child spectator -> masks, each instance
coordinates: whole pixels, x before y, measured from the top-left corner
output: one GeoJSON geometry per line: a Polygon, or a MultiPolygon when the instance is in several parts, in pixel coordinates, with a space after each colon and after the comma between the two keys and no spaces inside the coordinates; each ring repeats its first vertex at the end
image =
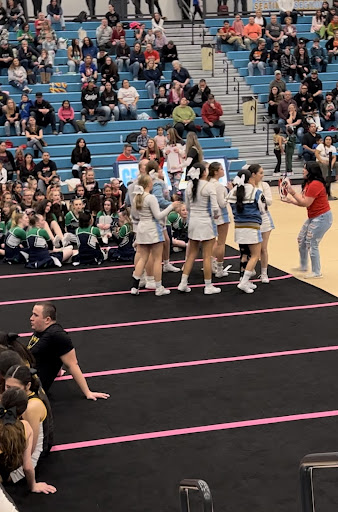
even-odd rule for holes
{"type": "Polygon", "coordinates": [[[59,133],[63,134],[63,131],[65,124],[71,124],[75,130],[76,133],[78,133],[79,129],[76,122],[74,118],[75,115],[74,110],[71,106],[69,101],[67,100],[62,101],[62,105],[58,111],[59,123],[59,133]]]}
{"type": "Polygon", "coordinates": [[[157,128],[157,134],[154,138],[158,148],[163,151],[167,144],[167,138],[164,134],[164,128],[161,126],[157,128]]]}

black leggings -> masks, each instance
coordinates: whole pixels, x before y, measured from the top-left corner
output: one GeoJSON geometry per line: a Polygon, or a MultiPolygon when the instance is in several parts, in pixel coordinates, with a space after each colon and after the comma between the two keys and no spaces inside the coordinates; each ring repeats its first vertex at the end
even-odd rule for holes
{"type": "Polygon", "coordinates": [[[195,18],[197,13],[198,14],[199,14],[202,20],[203,18],[203,14],[201,9],[199,5],[195,5],[194,8],[193,18],[195,18]]]}
{"type": "Polygon", "coordinates": [[[281,153],[281,151],[280,150],[274,149],[274,153],[276,157],[277,161],[277,163],[275,167],[274,173],[280,173],[282,160],[281,153]]]}

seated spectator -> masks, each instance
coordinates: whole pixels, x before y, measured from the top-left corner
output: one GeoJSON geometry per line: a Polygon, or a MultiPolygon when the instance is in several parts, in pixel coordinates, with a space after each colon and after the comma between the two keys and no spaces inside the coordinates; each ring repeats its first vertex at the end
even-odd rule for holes
{"type": "Polygon", "coordinates": [[[38,43],[41,48],[42,43],[47,40],[47,36],[51,38],[51,39],[56,45],[57,41],[57,36],[55,30],[51,28],[50,23],[46,20],[42,22],[42,27],[40,31],[38,39],[38,43]]]}
{"type": "Polygon", "coordinates": [[[283,53],[278,42],[273,42],[273,47],[269,54],[269,60],[268,62],[274,73],[277,69],[281,69],[281,57],[283,53]]]}
{"type": "Polygon", "coordinates": [[[333,37],[334,37],[334,32],[338,30],[338,16],[336,13],[333,17],[332,21],[328,24],[327,29],[327,34],[329,39],[333,37]]]}
{"type": "Polygon", "coordinates": [[[13,0],[7,0],[7,7],[6,11],[7,15],[7,19],[6,26],[12,28],[16,31],[18,31],[25,21],[23,9],[21,3],[17,3],[13,0]]]}
{"type": "Polygon", "coordinates": [[[165,67],[167,63],[173,64],[171,63],[175,60],[178,60],[178,54],[176,46],[172,40],[169,40],[167,44],[163,46],[161,56],[162,69],[165,70],[165,67]]]}
{"type": "Polygon", "coordinates": [[[172,115],[174,123],[174,127],[181,138],[185,130],[188,132],[191,131],[196,132],[196,127],[193,121],[195,121],[196,115],[192,108],[188,104],[188,100],[183,96],[180,102],[180,105],[174,108],[172,115]]]}
{"type": "Polygon", "coordinates": [[[22,66],[17,58],[14,59],[10,66],[8,70],[8,78],[9,84],[18,89],[22,91],[31,93],[32,91],[28,86],[27,73],[24,67],[22,66]]]}
{"type": "Polygon", "coordinates": [[[159,118],[167,118],[171,116],[172,111],[172,107],[170,104],[169,99],[165,86],[160,86],[158,90],[158,93],[155,98],[154,103],[151,108],[156,112],[157,112],[159,118]]]}
{"type": "Polygon", "coordinates": [[[266,18],[262,15],[262,11],[260,10],[256,10],[255,15],[255,20],[254,18],[255,23],[261,26],[262,30],[262,36],[264,36],[267,23],[266,18]]]}
{"type": "Polygon", "coordinates": [[[142,50],[141,44],[139,42],[135,42],[134,47],[131,51],[130,54],[130,58],[129,71],[132,73],[134,82],[139,80],[139,73],[143,70],[145,63],[145,59],[144,54],[142,50]]]}
{"type": "Polygon", "coordinates": [[[273,42],[277,42],[282,43],[284,34],[281,24],[277,22],[277,16],[273,14],[270,18],[270,23],[267,24],[265,33],[265,37],[267,44],[268,51],[272,48],[273,42]]]}
{"type": "Polygon", "coordinates": [[[310,93],[308,98],[303,104],[301,108],[301,112],[303,116],[303,125],[305,130],[307,130],[309,125],[313,122],[315,122],[318,131],[322,131],[322,128],[319,115],[319,110],[314,100],[313,96],[310,93]]]}
{"type": "Polygon", "coordinates": [[[6,106],[4,106],[3,110],[5,114],[5,121],[4,125],[5,131],[5,135],[10,138],[11,132],[11,125],[15,128],[16,135],[19,136],[21,135],[21,129],[19,109],[13,99],[9,98],[7,102],[6,106]]]}
{"type": "Polygon", "coordinates": [[[82,106],[81,113],[82,121],[87,121],[85,120],[93,121],[97,120],[100,124],[105,125],[107,124],[111,117],[111,112],[109,106],[99,106],[100,96],[99,90],[92,79],[89,79],[87,87],[82,90],[81,99],[82,106]]]}
{"type": "Polygon", "coordinates": [[[75,148],[72,151],[71,158],[71,162],[73,166],[72,171],[74,178],[81,178],[83,173],[86,169],[90,167],[91,161],[91,155],[90,151],[87,146],[85,140],[82,138],[77,139],[75,148]]]}
{"type": "Polygon", "coordinates": [[[147,33],[144,37],[143,43],[147,45],[149,43],[151,43],[153,45],[155,40],[155,36],[152,29],[148,29],[147,33]]]}
{"type": "Polygon", "coordinates": [[[1,33],[4,29],[7,30],[6,28],[6,24],[8,19],[6,10],[1,1],[0,10],[0,31],[1,33]]]}
{"type": "Polygon", "coordinates": [[[35,169],[35,163],[34,163],[32,155],[28,152],[24,157],[24,162],[17,171],[17,179],[21,181],[19,182],[26,183],[29,176],[36,176],[35,169]]]}
{"type": "Polygon", "coordinates": [[[79,129],[77,124],[75,120],[75,115],[74,110],[71,106],[69,101],[68,100],[64,100],[61,107],[60,107],[58,111],[59,125],[59,134],[61,133],[62,135],[65,124],[71,124],[73,127],[76,133],[78,133],[79,129]]]}
{"type": "Polygon", "coordinates": [[[284,78],[288,78],[289,83],[290,82],[294,82],[295,80],[296,73],[297,69],[297,65],[295,56],[291,53],[290,47],[286,47],[282,56],[281,57],[281,67],[282,75],[284,78]]]}
{"type": "Polygon", "coordinates": [[[20,44],[23,40],[26,40],[28,44],[33,46],[35,44],[34,39],[34,37],[31,31],[30,32],[29,24],[25,22],[22,26],[17,32],[17,40],[20,44]]]}
{"type": "Polygon", "coordinates": [[[45,39],[42,43],[41,45],[41,49],[43,49],[47,51],[48,55],[51,60],[52,66],[54,66],[54,62],[55,56],[57,49],[57,45],[55,41],[52,38],[51,34],[47,34],[45,39]]]}
{"type": "Polygon", "coordinates": [[[294,0],[278,0],[278,6],[280,10],[280,16],[282,25],[284,22],[285,24],[285,19],[286,17],[290,17],[292,18],[292,22],[293,24],[297,24],[297,20],[298,14],[294,7],[294,0]]]}
{"type": "Polygon", "coordinates": [[[30,116],[30,111],[33,106],[33,102],[31,101],[26,93],[22,93],[21,100],[18,106],[20,114],[22,130],[22,135],[25,135],[26,126],[29,118],[30,116]]]}
{"type": "Polygon", "coordinates": [[[265,47],[266,45],[265,41],[262,39],[258,42],[258,46],[252,50],[249,56],[249,60],[248,67],[249,76],[254,76],[254,68],[257,67],[261,75],[265,75],[266,67],[266,62],[268,57],[268,53],[265,47]]]}
{"type": "MultiPolygon", "coordinates": [[[[34,194],[33,190],[30,188],[24,188],[21,202],[20,207],[23,213],[25,210],[29,210],[33,208],[34,206],[33,198],[34,194]]],[[[34,177],[33,180],[35,179],[34,177]]]]}
{"type": "Polygon", "coordinates": [[[325,12],[323,12],[323,14],[325,17],[325,26],[327,27],[332,20],[333,18],[336,14],[336,10],[334,6],[330,7],[328,4],[326,8],[325,7],[325,12]]]}
{"type": "Polygon", "coordinates": [[[304,130],[302,126],[302,117],[300,113],[298,111],[297,107],[294,103],[290,103],[288,107],[288,113],[286,118],[285,127],[292,127],[293,131],[296,133],[299,140],[302,140],[303,134],[304,134],[304,130]]]}
{"type": "Polygon", "coordinates": [[[148,92],[149,99],[156,99],[156,90],[160,84],[161,76],[161,72],[155,64],[153,60],[149,60],[146,68],[143,73],[146,81],[145,88],[148,92]]]}
{"type": "Polygon", "coordinates": [[[80,66],[80,63],[83,57],[82,56],[82,52],[79,43],[79,39],[73,39],[71,40],[71,44],[72,45],[68,46],[67,53],[67,63],[69,70],[69,72],[73,73],[77,72],[80,66]]]}
{"type": "Polygon", "coordinates": [[[336,100],[338,99],[338,81],[336,84],[336,87],[331,91],[333,95],[333,99],[336,100]]]}
{"type": "Polygon", "coordinates": [[[126,161],[137,161],[137,158],[133,155],[132,154],[133,148],[131,144],[126,144],[125,143],[123,152],[118,156],[116,160],[117,162],[126,161]]]}
{"type": "Polygon", "coordinates": [[[273,87],[277,87],[279,93],[284,93],[286,90],[286,84],[284,80],[282,78],[281,71],[277,70],[273,73],[275,74],[275,79],[270,82],[269,89],[271,91],[273,87]]]}
{"type": "Polygon", "coordinates": [[[332,171],[337,176],[338,171],[337,156],[337,150],[333,143],[332,137],[329,135],[324,138],[322,143],[318,145],[315,149],[315,154],[316,160],[319,164],[324,178],[326,179],[332,171]],[[330,161],[330,153],[332,154],[331,159],[331,163],[330,161]],[[329,167],[330,163],[331,165],[331,170],[329,167]]]}
{"type": "Polygon", "coordinates": [[[289,113],[288,108],[292,102],[297,109],[297,105],[293,98],[292,100],[292,95],[291,91],[287,91],[284,93],[284,97],[283,99],[278,105],[278,124],[285,133],[285,127],[287,118],[289,117],[289,113]]]}
{"type": "Polygon", "coordinates": [[[35,117],[36,121],[38,125],[44,128],[51,124],[53,134],[57,135],[56,127],[56,123],[55,112],[54,107],[47,101],[43,98],[43,94],[39,91],[36,95],[36,100],[32,109],[31,110],[31,116],[35,117]]]}
{"type": "Polygon", "coordinates": [[[153,45],[151,43],[147,43],[145,53],[144,51],[145,63],[148,64],[149,60],[154,60],[155,63],[159,68],[162,73],[162,70],[160,60],[160,55],[158,51],[153,49],[153,45]]]}
{"type": "Polygon", "coordinates": [[[318,9],[312,19],[311,32],[312,33],[316,33],[321,39],[325,39],[326,29],[324,22],[325,22],[325,18],[321,10],[319,9],[318,9]]]}
{"type": "Polygon", "coordinates": [[[109,107],[111,115],[111,120],[118,121],[119,119],[120,111],[119,113],[117,94],[115,90],[113,88],[111,82],[107,82],[105,85],[103,90],[101,94],[101,105],[105,107],[109,107]]]}
{"type": "Polygon", "coordinates": [[[114,5],[110,4],[108,6],[108,11],[105,15],[105,16],[107,19],[109,27],[113,28],[113,26],[114,28],[119,21],[120,23],[120,18],[119,14],[115,11],[115,9],[114,5]]]}
{"type": "Polygon", "coordinates": [[[37,125],[35,118],[31,116],[28,120],[26,127],[25,133],[27,140],[27,146],[33,148],[34,152],[34,157],[37,158],[39,154],[39,150],[43,154],[44,150],[43,131],[41,127],[37,125]]]}
{"type": "MultiPolygon", "coordinates": [[[[313,42],[313,46],[312,46],[310,51],[311,59],[311,65],[313,69],[317,69],[318,72],[326,72],[327,65],[328,61],[327,61],[325,49],[320,46],[320,42],[319,38],[315,38],[313,42]]],[[[337,41],[337,47],[338,45],[338,39],[337,41]]]]}
{"type": "Polygon", "coordinates": [[[305,79],[307,76],[310,70],[310,62],[308,54],[305,50],[304,48],[300,48],[298,54],[297,52],[296,61],[296,67],[297,73],[301,81],[305,79]]]}
{"type": "Polygon", "coordinates": [[[262,30],[261,26],[255,23],[255,17],[253,16],[249,16],[249,20],[248,24],[244,27],[243,34],[244,38],[244,42],[247,50],[251,50],[251,45],[254,44],[258,44],[259,39],[262,37],[262,30]]]}
{"type": "Polygon", "coordinates": [[[177,106],[179,105],[181,100],[185,95],[184,96],[184,91],[181,87],[179,82],[174,83],[176,84],[172,84],[169,94],[169,103],[172,110],[177,106]]]}
{"type": "Polygon", "coordinates": [[[148,130],[146,127],[142,127],[136,141],[140,155],[141,154],[142,156],[147,148],[148,142],[150,140],[150,136],[148,134],[148,130]]]}
{"type": "Polygon", "coordinates": [[[242,41],[244,41],[243,36],[244,38],[244,24],[241,18],[241,15],[236,13],[235,18],[232,24],[232,28],[234,29],[235,33],[236,36],[240,36],[242,39],[242,41]]]}
{"type": "Polygon", "coordinates": [[[166,37],[159,29],[155,30],[155,34],[154,49],[158,51],[161,57],[162,54],[162,50],[165,45],[167,45],[167,41],[168,42],[166,37]]]}
{"type": "Polygon", "coordinates": [[[105,51],[104,47],[100,47],[102,48],[99,48],[99,51],[97,55],[97,65],[96,63],[99,74],[101,71],[102,66],[104,65],[107,57],[110,56],[106,50],[105,51]]]}
{"type": "Polygon", "coordinates": [[[334,33],[334,37],[330,39],[329,40],[326,44],[326,48],[328,52],[328,63],[331,64],[333,60],[334,57],[336,62],[338,55],[338,31],[337,29],[334,33]]]}
{"type": "Polygon", "coordinates": [[[85,37],[83,41],[83,44],[81,49],[83,58],[84,60],[87,55],[89,55],[93,58],[92,59],[93,64],[97,65],[97,58],[98,50],[91,39],[89,37],[85,37]]]}
{"type": "Polygon", "coordinates": [[[24,153],[23,148],[19,146],[16,150],[15,153],[15,168],[18,169],[24,164],[24,153]]]}
{"type": "Polygon", "coordinates": [[[117,68],[119,73],[123,71],[123,69],[129,70],[130,60],[130,48],[127,44],[125,40],[126,39],[121,39],[120,43],[117,47],[116,52],[116,60],[117,68]]]}
{"type": "Polygon", "coordinates": [[[321,124],[324,130],[333,129],[337,129],[338,125],[338,109],[336,101],[333,98],[332,92],[328,92],[325,97],[320,106],[321,124]]]}
{"type": "Polygon", "coordinates": [[[245,44],[244,46],[242,37],[236,35],[234,28],[230,27],[230,24],[228,20],[225,20],[222,28],[219,29],[216,35],[217,37],[216,41],[217,47],[217,52],[222,53],[222,44],[226,44],[233,45],[236,49],[240,48],[245,49],[245,44]]]}
{"type": "Polygon", "coordinates": [[[146,33],[145,28],[145,24],[143,23],[138,24],[138,26],[139,27],[134,30],[134,34],[135,42],[139,42],[141,44],[145,43],[144,42],[144,38],[146,33]]]}
{"type": "Polygon", "coordinates": [[[203,129],[208,137],[214,137],[211,128],[219,129],[220,133],[219,132],[220,137],[223,137],[225,129],[225,123],[220,118],[223,114],[223,110],[220,103],[216,102],[213,94],[209,94],[207,102],[204,103],[202,108],[201,115],[204,122],[203,129]]]}
{"type": "Polygon", "coordinates": [[[7,75],[9,67],[10,67],[13,61],[14,57],[13,49],[12,48],[9,44],[7,40],[3,39],[0,44],[0,75],[4,74],[2,70],[5,70],[5,74],[7,75]]]}
{"type": "Polygon", "coordinates": [[[283,38],[283,44],[285,44],[288,46],[296,46],[297,44],[297,30],[296,25],[294,25],[293,26],[291,17],[286,17],[285,20],[285,24],[283,28],[284,35],[283,38]]]}
{"type": "Polygon", "coordinates": [[[152,29],[155,33],[155,30],[159,30],[164,33],[165,33],[164,24],[164,20],[162,17],[162,13],[158,12],[159,13],[155,13],[152,18],[152,29]]]}
{"type": "Polygon", "coordinates": [[[297,104],[298,109],[300,109],[304,102],[308,99],[309,95],[308,88],[306,84],[301,84],[299,90],[299,91],[293,98],[297,104]]]}
{"type": "Polygon", "coordinates": [[[172,66],[173,64],[173,69],[171,77],[171,80],[173,84],[179,84],[179,85],[186,93],[190,88],[190,80],[191,78],[189,73],[187,69],[182,67],[180,62],[178,61],[173,61],[172,66]]]}
{"type": "Polygon", "coordinates": [[[202,107],[204,103],[208,100],[208,98],[211,93],[210,88],[208,87],[205,79],[201,79],[198,84],[195,85],[188,90],[187,97],[189,101],[189,106],[194,107],[202,107]]]}
{"type": "Polygon", "coordinates": [[[268,113],[274,123],[278,118],[278,107],[279,103],[283,100],[283,96],[280,91],[276,85],[273,85],[270,90],[270,91],[268,99],[268,113]]]}
{"type": "Polygon", "coordinates": [[[323,99],[323,94],[322,96],[323,88],[322,83],[320,79],[318,77],[318,73],[317,69],[312,69],[311,72],[310,76],[305,79],[303,83],[306,83],[308,87],[308,92],[313,95],[315,101],[317,104],[319,110],[320,106],[320,105],[323,99]]]}
{"type": "Polygon", "coordinates": [[[137,119],[137,103],[139,99],[139,95],[136,89],[130,86],[129,81],[125,79],[122,82],[122,86],[119,90],[118,93],[119,107],[121,119],[124,120],[128,118],[128,116],[132,119],[137,119]]]}
{"type": "Polygon", "coordinates": [[[122,23],[119,22],[113,29],[112,34],[112,38],[111,40],[114,51],[115,52],[116,47],[119,45],[122,39],[125,39],[126,34],[124,29],[122,23]]]}
{"type": "Polygon", "coordinates": [[[92,58],[88,55],[84,58],[84,62],[80,65],[79,70],[80,75],[81,73],[81,81],[83,84],[87,84],[89,80],[96,82],[98,76],[97,69],[96,65],[93,62],[92,58]]]}
{"type": "Polygon", "coordinates": [[[40,80],[42,84],[49,84],[51,80],[51,78],[53,74],[53,65],[52,60],[49,56],[46,50],[42,49],[41,54],[38,58],[37,62],[38,62],[37,70],[40,74],[40,80]]]}
{"type": "Polygon", "coordinates": [[[106,18],[101,19],[101,24],[97,27],[96,32],[96,38],[98,47],[103,47],[109,52],[111,52],[112,48],[112,35],[113,31],[111,27],[108,26],[108,22],[106,18]]]}
{"type": "Polygon", "coordinates": [[[106,58],[104,65],[102,66],[100,71],[101,75],[101,85],[104,87],[106,83],[110,83],[115,90],[117,90],[117,83],[119,80],[119,76],[115,62],[113,62],[112,57],[108,55],[106,58]]]}
{"type": "Polygon", "coordinates": [[[42,155],[42,159],[35,167],[35,171],[37,175],[38,179],[38,187],[42,192],[46,193],[47,187],[56,175],[57,171],[57,167],[55,162],[50,159],[50,154],[45,150],[42,155]]]}
{"type": "Polygon", "coordinates": [[[303,136],[302,141],[303,157],[306,162],[309,161],[315,161],[315,151],[314,146],[317,145],[316,142],[317,128],[315,123],[311,123],[308,128],[308,132],[303,136]]]}
{"type": "Polygon", "coordinates": [[[50,2],[47,6],[47,18],[48,20],[51,24],[56,23],[60,23],[63,31],[64,29],[65,31],[65,22],[63,14],[63,10],[61,6],[59,4],[57,0],[50,0],[50,2]]]}
{"type": "MultiPolygon", "coordinates": [[[[36,35],[35,42],[37,42],[39,38],[40,34],[41,29],[42,30],[44,21],[47,21],[44,13],[43,12],[39,12],[33,15],[38,19],[35,19],[34,24],[35,31],[36,35]]],[[[34,4],[34,8],[35,10],[35,6],[34,4]]]]}

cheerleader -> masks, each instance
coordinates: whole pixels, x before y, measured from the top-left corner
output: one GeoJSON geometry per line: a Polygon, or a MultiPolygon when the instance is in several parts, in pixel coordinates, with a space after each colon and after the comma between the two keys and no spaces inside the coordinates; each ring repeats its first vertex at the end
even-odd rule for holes
{"type": "Polygon", "coordinates": [[[261,181],[263,180],[264,172],[263,168],[258,164],[251,164],[248,169],[252,174],[254,185],[261,191],[265,199],[266,209],[261,215],[262,217],[262,222],[260,230],[262,235],[261,256],[261,282],[267,284],[269,283],[268,272],[268,244],[270,235],[272,230],[275,229],[274,223],[268,208],[272,203],[272,196],[271,189],[268,183],[261,181]]]}
{"type": "Polygon", "coordinates": [[[109,240],[113,238],[116,242],[116,238],[115,234],[119,227],[119,216],[117,210],[117,202],[113,199],[105,199],[103,206],[103,210],[99,211],[97,215],[97,227],[99,228],[100,232],[103,242],[107,245],[109,240]]]}
{"type": "Polygon", "coordinates": [[[265,199],[261,191],[256,189],[254,178],[251,172],[248,169],[239,171],[238,174],[233,181],[234,187],[228,195],[228,201],[231,205],[234,217],[235,225],[235,241],[239,244],[248,246],[250,253],[250,258],[247,263],[242,279],[237,287],[246,293],[253,293],[256,285],[248,281],[255,273],[255,267],[260,257],[262,237],[260,230],[262,222],[262,218],[261,214],[266,212],[265,199]]]}
{"type": "Polygon", "coordinates": [[[17,210],[13,212],[11,219],[11,227],[6,235],[5,242],[5,253],[4,262],[9,264],[16,263],[25,263],[28,259],[28,255],[26,250],[22,250],[27,247],[26,240],[26,230],[29,224],[29,218],[27,214],[19,212],[17,210]]]}
{"type": "Polygon", "coordinates": [[[139,256],[135,268],[133,276],[133,285],[130,291],[132,295],[139,295],[140,280],[148,260],[151,252],[153,259],[153,270],[156,286],[155,295],[160,296],[169,294],[170,290],[165,289],[162,285],[162,260],[164,236],[163,231],[163,227],[159,222],[166,217],[170,211],[179,207],[179,202],[172,203],[161,212],[156,198],[151,193],[153,186],[152,178],[147,175],[139,177],[138,184],[134,188],[135,199],[134,200],[134,206],[138,213],[139,217],[139,221],[136,236],[136,242],[138,245],[139,256]]]}
{"type": "MultiPolygon", "coordinates": [[[[20,389],[26,393],[28,399],[27,410],[22,414],[22,419],[27,421],[31,427],[33,432],[32,447],[32,454],[31,456],[33,468],[35,468],[41,455],[47,455],[53,444],[53,418],[49,401],[41,386],[36,370],[23,365],[13,365],[7,372],[5,378],[5,390],[13,388],[20,389]]],[[[22,466],[11,473],[11,480],[15,483],[25,477],[22,466]]]]}
{"type": "Polygon", "coordinates": [[[112,261],[133,261],[135,254],[135,250],[133,246],[135,236],[133,232],[133,228],[129,210],[128,208],[125,208],[120,211],[119,216],[119,230],[117,235],[118,247],[117,249],[110,249],[108,254],[108,258],[112,261]]]}
{"type": "Polygon", "coordinates": [[[75,234],[77,238],[78,254],[74,258],[73,265],[86,264],[88,265],[93,264],[101,264],[106,259],[106,255],[100,248],[103,244],[101,234],[99,228],[93,226],[93,218],[89,212],[82,212],[79,216],[79,227],[76,229],[75,234]]]}
{"type": "Polygon", "coordinates": [[[227,208],[227,199],[228,191],[218,180],[223,177],[225,173],[221,164],[217,162],[213,162],[209,165],[208,176],[209,183],[214,186],[219,207],[220,212],[218,218],[214,221],[217,227],[217,239],[213,251],[213,259],[212,263],[213,267],[213,272],[217,278],[228,276],[228,272],[223,269],[226,239],[229,227],[229,216],[227,208]]]}
{"type": "Polygon", "coordinates": [[[65,226],[67,233],[70,233],[74,235],[76,230],[79,226],[79,217],[80,213],[82,213],[84,209],[84,205],[83,200],[79,198],[76,198],[72,200],[70,210],[66,215],[65,218],[65,226]]]}
{"type": "Polygon", "coordinates": [[[29,259],[25,266],[28,268],[40,268],[61,267],[63,262],[69,260],[73,255],[73,248],[71,245],[60,250],[53,250],[53,243],[47,231],[43,228],[45,221],[41,215],[33,214],[29,218],[29,229],[26,235],[27,239],[29,259]]]}
{"type": "Polygon", "coordinates": [[[189,241],[188,234],[188,212],[185,204],[182,202],[177,212],[171,212],[168,216],[168,221],[172,230],[172,239],[173,251],[176,252],[186,249],[189,241]]]}
{"type": "Polygon", "coordinates": [[[212,275],[211,260],[212,252],[215,241],[216,229],[213,220],[218,218],[219,212],[215,187],[207,181],[207,170],[204,164],[200,163],[191,168],[187,175],[190,179],[186,191],[186,203],[189,214],[189,225],[188,229],[189,245],[189,253],[186,260],[181,281],[178,287],[179,292],[190,292],[191,290],[188,286],[188,279],[199,250],[200,241],[202,242],[203,258],[203,268],[205,285],[204,292],[205,295],[220,293],[221,289],[213,286],[211,279],[212,275]]]}

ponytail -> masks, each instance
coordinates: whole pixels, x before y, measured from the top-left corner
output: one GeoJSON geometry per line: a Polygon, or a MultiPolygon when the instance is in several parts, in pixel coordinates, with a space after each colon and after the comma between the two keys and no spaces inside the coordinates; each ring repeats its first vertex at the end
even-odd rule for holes
{"type": "Polygon", "coordinates": [[[41,385],[40,381],[37,375],[37,371],[33,368],[29,368],[24,365],[14,365],[9,368],[5,376],[5,380],[10,377],[18,380],[23,386],[27,387],[29,383],[31,384],[30,389],[33,393],[39,394],[39,392],[41,385]]]}
{"type": "Polygon", "coordinates": [[[23,463],[23,456],[26,449],[26,442],[25,429],[23,424],[19,419],[25,411],[27,407],[28,399],[26,394],[23,390],[16,388],[12,388],[3,393],[0,406],[0,446],[1,458],[6,472],[10,472],[20,467],[23,463]]]}
{"type": "Polygon", "coordinates": [[[190,169],[187,175],[191,180],[193,184],[192,187],[192,201],[194,202],[196,198],[198,185],[200,179],[202,174],[204,173],[206,168],[204,164],[200,163],[197,163],[190,169]]]}
{"type": "MultiPolygon", "coordinates": [[[[236,209],[238,213],[242,213],[244,209],[243,200],[244,202],[245,194],[245,188],[244,184],[237,184],[236,195],[236,209]]],[[[251,176],[251,173],[249,169],[245,169],[247,170],[242,170],[237,173],[238,178],[242,178],[243,175],[244,177],[244,183],[248,183],[249,180],[251,176]]]]}
{"type": "Polygon", "coordinates": [[[208,180],[209,182],[210,178],[214,178],[215,175],[217,171],[218,171],[222,164],[218,162],[213,162],[209,165],[208,172],[208,180]]]}
{"type": "Polygon", "coordinates": [[[135,187],[135,198],[134,200],[135,206],[137,210],[141,210],[142,209],[145,195],[144,189],[149,186],[152,182],[152,178],[148,175],[143,175],[139,177],[137,186],[136,184],[135,187]]]}
{"type": "Polygon", "coordinates": [[[12,214],[11,217],[11,227],[13,228],[17,226],[19,222],[22,218],[23,217],[23,213],[18,211],[19,210],[15,209],[12,214]]]}

